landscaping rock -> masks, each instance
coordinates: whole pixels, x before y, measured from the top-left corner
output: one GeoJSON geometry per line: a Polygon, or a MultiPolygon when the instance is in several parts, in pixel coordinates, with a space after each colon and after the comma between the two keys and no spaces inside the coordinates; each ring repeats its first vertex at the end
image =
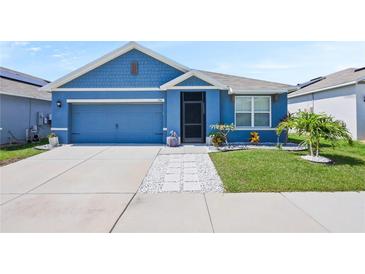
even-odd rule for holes
{"type": "Polygon", "coordinates": [[[208,154],[204,153],[205,154],[161,154],[157,156],[142,184],[139,189],[139,192],[150,192],[154,193],[161,192],[179,192],[184,191],[205,193],[206,192],[223,192],[223,185],[211,160],[208,154]]]}
{"type": "Polygon", "coordinates": [[[334,162],[330,159],[322,156],[316,156],[304,155],[306,156],[301,156],[302,159],[316,163],[329,164],[333,163],[334,162]]]}

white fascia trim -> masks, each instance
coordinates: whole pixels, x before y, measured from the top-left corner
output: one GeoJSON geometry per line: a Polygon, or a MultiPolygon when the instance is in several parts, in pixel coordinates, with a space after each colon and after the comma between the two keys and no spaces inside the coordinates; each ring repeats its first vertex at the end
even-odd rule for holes
{"type": "Polygon", "coordinates": [[[172,89],[173,86],[175,88],[173,89],[184,87],[182,86],[175,86],[178,84],[188,79],[189,78],[194,76],[212,85],[216,89],[227,90],[228,88],[227,86],[204,74],[198,71],[192,70],[188,72],[164,84],[159,87],[163,90],[172,89]]]}
{"type": "Polygon", "coordinates": [[[67,99],[67,103],[82,104],[159,104],[164,103],[165,99],[67,99]]]}
{"type": "Polygon", "coordinates": [[[170,90],[213,90],[211,89],[217,90],[217,89],[221,90],[222,89],[215,86],[175,86],[167,89],[170,90]]]}
{"type": "Polygon", "coordinates": [[[135,42],[129,42],[123,46],[105,55],[66,75],[40,88],[40,90],[47,91],[51,91],[78,77],[122,55],[134,49],[138,50],[156,59],[177,69],[185,73],[190,70],[190,69],[182,65],[175,62],[170,59],[142,46],[135,42]]]}
{"type": "Polygon", "coordinates": [[[28,96],[21,95],[17,95],[5,92],[0,91],[0,95],[1,94],[9,96],[13,96],[16,97],[25,98],[37,100],[47,101],[50,102],[51,100],[52,99],[47,99],[39,98],[28,96]]]}
{"type": "Polygon", "coordinates": [[[150,87],[148,88],[57,88],[53,90],[56,91],[76,91],[78,92],[83,91],[87,92],[88,91],[160,91],[160,88],[156,87],[157,88],[150,87]]]}
{"type": "Polygon", "coordinates": [[[228,94],[235,95],[241,95],[245,94],[249,95],[253,94],[254,95],[264,95],[281,94],[289,92],[286,90],[236,90],[230,89],[228,93],[228,94]]]}
{"type": "Polygon", "coordinates": [[[332,89],[338,88],[346,86],[353,85],[358,83],[358,81],[351,81],[353,82],[349,82],[342,84],[337,85],[324,88],[314,90],[298,94],[293,94],[294,92],[288,95],[288,98],[292,98],[302,96],[308,94],[319,92],[332,89]]]}
{"type": "Polygon", "coordinates": [[[51,131],[68,131],[68,128],[51,128],[51,131]]]}

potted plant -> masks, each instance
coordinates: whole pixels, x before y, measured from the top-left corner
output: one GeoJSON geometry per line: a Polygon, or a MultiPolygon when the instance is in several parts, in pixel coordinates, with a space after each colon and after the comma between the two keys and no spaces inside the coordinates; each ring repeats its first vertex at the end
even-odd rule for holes
{"type": "Polygon", "coordinates": [[[170,131],[170,136],[167,137],[167,145],[171,147],[175,147],[179,146],[179,139],[177,133],[173,130],[170,131]]]}
{"type": "Polygon", "coordinates": [[[54,147],[59,145],[59,141],[57,135],[54,133],[52,133],[48,135],[48,138],[50,146],[54,147]]]}

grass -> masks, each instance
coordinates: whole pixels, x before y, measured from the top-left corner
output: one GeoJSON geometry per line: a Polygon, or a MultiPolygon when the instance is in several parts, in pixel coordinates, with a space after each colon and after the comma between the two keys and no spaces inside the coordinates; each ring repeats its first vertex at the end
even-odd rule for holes
{"type": "Polygon", "coordinates": [[[0,166],[2,166],[30,157],[41,153],[45,151],[43,150],[38,150],[34,148],[36,146],[48,143],[48,139],[46,139],[39,142],[20,145],[15,145],[7,147],[1,148],[0,151],[0,166]]]}
{"type": "MultiPolygon", "coordinates": [[[[333,150],[329,143],[324,142],[322,149],[320,154],[335,161],[335,164],[329,165],[313,163],[303,160],[299,156],[304,155],[308,152],[290,152],[279,150],[250,150],[231,152],[215,153],[211,153],[210,156],[224,184],[226,192],[262,192],[307,191],[361,191],[365,190],[365,145],[355,141],[352,147],[345,143],[341,143],[333,150]]],[[[289,141],[294,142],[300,142],[301,138],[292,134],[289,141]]]]}

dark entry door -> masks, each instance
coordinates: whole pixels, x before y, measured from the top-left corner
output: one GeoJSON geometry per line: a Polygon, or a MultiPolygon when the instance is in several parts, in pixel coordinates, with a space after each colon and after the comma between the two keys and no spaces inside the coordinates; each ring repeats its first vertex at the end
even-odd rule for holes
{"type": "Polygon", "coordinates": [[[182,141],[186,143],[198,142],[201,143],[205,142],[204,138],[205,134],[205,94],[202,92],[183,92],[182,95],[182,130],[182,141]]]}

